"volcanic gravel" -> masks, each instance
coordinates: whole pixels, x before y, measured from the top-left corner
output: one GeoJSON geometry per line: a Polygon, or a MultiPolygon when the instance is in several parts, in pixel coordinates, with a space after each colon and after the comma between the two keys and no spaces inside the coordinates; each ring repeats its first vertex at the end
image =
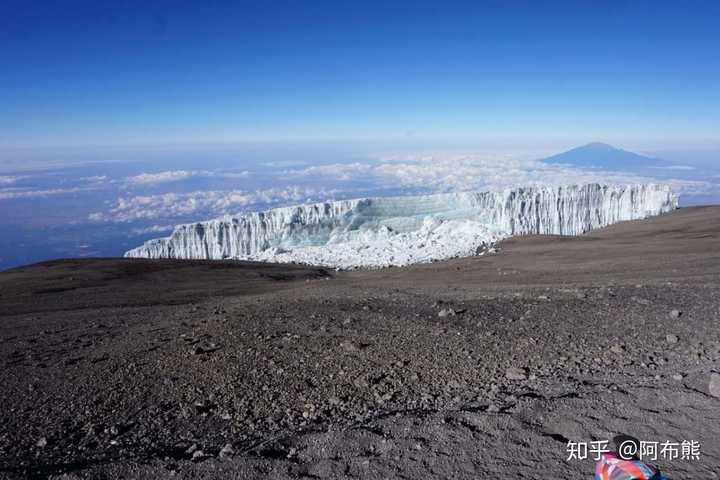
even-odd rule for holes
{"type": "Polygon", "coordinates": [[[61,260],[0,272],[0,478],[591,478],[594,460],[568,460],[568,442],[607,440],[623,432],[647,441],[699,441],[700,458],[653,461],[670,478],[713,479],[720,472],[720,207],[685,208],[654,219],[617,225],[579,238],[525,237],[504,241],[496,254],[419,266],[371,271],[334,272],[312,267],[235,262],[148,261],[124,259],[61,260]]]}

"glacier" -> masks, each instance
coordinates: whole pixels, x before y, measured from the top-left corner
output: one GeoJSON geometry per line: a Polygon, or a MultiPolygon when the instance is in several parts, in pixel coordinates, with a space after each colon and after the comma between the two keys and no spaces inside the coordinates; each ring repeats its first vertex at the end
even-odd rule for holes
{"type": "Polygon", "coordinates": [[[507,189],[496,191],[451,193],[416,196],[363,198],[277,208],[177,226],[169,237],[150,240],[125,253],[125,257],[141,258],[212,259],[234,259],[312,264],[342,269],[399,266],[481,254],[496,242],[509,236],[535,234],[578,235],[622,221],[640,219],[677,209],[678,199],[669,186],[660,184],[611,185],[588,184],[552,187],[548,186],[507,189]]]}

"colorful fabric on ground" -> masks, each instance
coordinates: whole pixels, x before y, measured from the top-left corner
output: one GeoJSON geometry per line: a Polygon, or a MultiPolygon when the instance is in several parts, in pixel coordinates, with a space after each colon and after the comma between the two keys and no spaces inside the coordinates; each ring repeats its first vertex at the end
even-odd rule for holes
{"type": "Polygon", "coordinates": [[[596,466],[595,476],[595,480],[655,480],[661,478],[657,469],[638,460],[625,460],[612,453],[604,453],[596,466]]]}

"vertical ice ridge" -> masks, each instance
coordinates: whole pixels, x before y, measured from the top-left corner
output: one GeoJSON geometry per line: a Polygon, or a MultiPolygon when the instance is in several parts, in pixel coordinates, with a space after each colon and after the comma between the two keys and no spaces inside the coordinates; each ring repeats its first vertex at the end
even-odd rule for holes
{"type": "Polygon", "coordinates": [[[434,260],[473,253],[481,245],[511,235],[542,234],[577,235],[618,222],[661,214],[677,207],[677,198],[667,185],[651,184],[614,186],[590,184],[581,186],[532,187],[490,192],[472,192],[402,197],[384,197],[337,201],[279,208],[178,226],[169,237],[151,240],[125,254],[129,257],[198,259],[246,258],[276,261],[303,261],[335,266],[374,266],[397,265],[434,260]]]}

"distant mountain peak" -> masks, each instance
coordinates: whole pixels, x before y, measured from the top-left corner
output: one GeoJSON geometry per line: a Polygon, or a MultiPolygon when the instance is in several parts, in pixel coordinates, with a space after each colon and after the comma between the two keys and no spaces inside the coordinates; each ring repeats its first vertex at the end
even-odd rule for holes
{"type": "Polygon", "coordinates": [[[619,149],[606,143],[598,142],[592,142],[572,150],[581,149],[606,150],[621,150],[619,149]]]}
{"type": "Polygon", "coordinates": [[[613,170],[632,171],[641,168],[651,167],[667,163],[662,160],[621,149],[605,143],[599,142],[592,142],[546,158],[543,161],[547,163],[562,164],[567,164],[579,167],[608,169],[613,170]]]}

